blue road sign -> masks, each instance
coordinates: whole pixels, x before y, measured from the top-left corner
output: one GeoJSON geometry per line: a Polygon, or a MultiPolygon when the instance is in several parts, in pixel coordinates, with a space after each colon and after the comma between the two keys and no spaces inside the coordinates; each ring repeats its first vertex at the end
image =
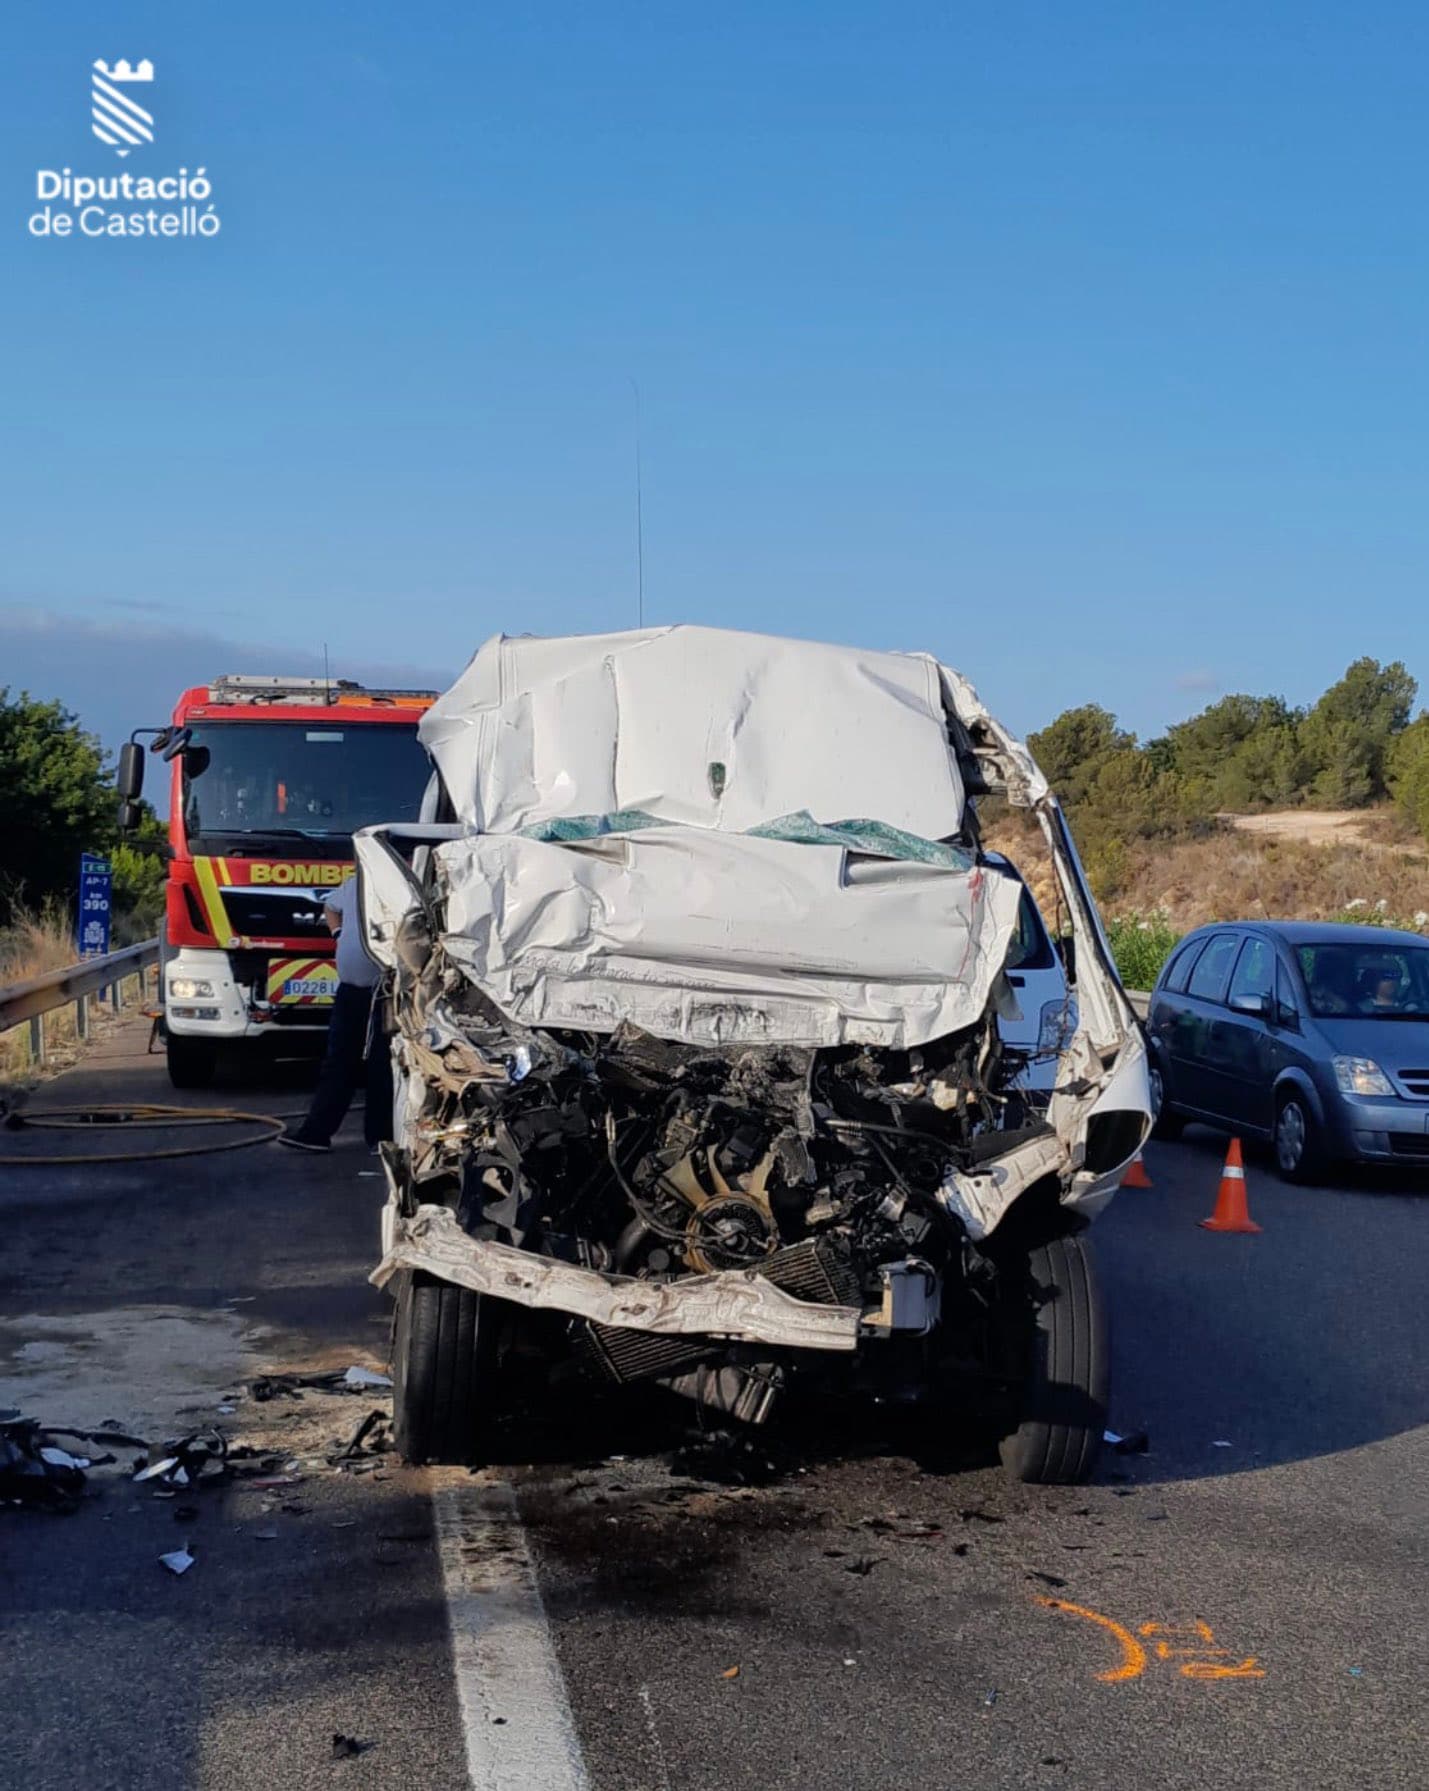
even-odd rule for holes
{"type": "Polygon", "coordinates": [[[87,853],[82,855],[80,871],[78,921],[78,941],[82,957],[105,955],[109,952],[112,898],[112,875],[109,859],[87,853]]]}

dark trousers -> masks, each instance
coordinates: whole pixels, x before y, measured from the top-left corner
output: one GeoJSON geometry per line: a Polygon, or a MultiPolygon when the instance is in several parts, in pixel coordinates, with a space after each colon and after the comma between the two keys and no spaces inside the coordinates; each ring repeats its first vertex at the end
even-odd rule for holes
{"type": "Polygon", "coordinates": [[[309,1143],[328,1144],[347,1113],[365,1064],[365,1098],[364,1127],[367,1144],[374,1145],[392,1138],[392,1079],[388,1040],[379,1033],[368,1045],[374,990],[339,982],[333,1000],[323,1061],[309,1111],[295,1135],[309,1143]]]}

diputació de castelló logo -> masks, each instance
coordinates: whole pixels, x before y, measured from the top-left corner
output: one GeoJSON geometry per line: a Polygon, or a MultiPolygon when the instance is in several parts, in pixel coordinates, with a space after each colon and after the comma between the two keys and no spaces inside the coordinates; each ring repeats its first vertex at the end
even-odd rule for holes
{"type": "Polygon", "coordinates": [[[119,158],[127,157],[131,148],[153,143],[153,114],[139,104],[132,92],[123,90],[138,87],[148,98],[147,85],[154,82],[153,62],[145,58],[132,68],[126,59],[111,65],[102,60],[94,61],[92,76],[92,130],[95,137],[114,148],[119,158]]]}
{"type": "MultiPolygon", "coordinates": [[[[90,175],[66,168],[37,170],[35,195],[41,206],[28,219],[29,234],[40,238],[148,238],[211,239],[219,234],[222,224],[212,199],[213,188],[205,167],[162,174],[126,169],[119,173],[90,175]]],[[[94,60],[90,72],[91,135],[124,161],[134,152],[151,151],[155,143],[154,64],[148,57],[134,62],[94,60]]]]}

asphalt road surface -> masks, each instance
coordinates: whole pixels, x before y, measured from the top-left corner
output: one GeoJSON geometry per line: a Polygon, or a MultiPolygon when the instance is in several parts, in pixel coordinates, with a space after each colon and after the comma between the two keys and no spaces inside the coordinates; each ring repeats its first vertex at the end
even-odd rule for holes
{"type": "MultiPolygon", "coordinates": [[[[260,1403],[247,1389],[259,1373],[385,1365],[386,1301],[368,1286],[382,1186],[354,1128],[326,1160],[271,1147],[126,1166],[0,1168],[0,1405],[83,1429],[114,1420],[154,1440],[217,1421],[261,1472],[168,1498],[129,1480],[123,1448],[70,1518],[0,1508],[0,1785],[26,1791],[329,1786],[635,1791],[1002,1787],[1421,1787],[1429,1781],[1425,1704],[1429,1379],[1424,1297],[1429,1190],[1368,1178],[1342,1188],[1291,1192],[1252,1156],[1248,1191],[1262,1237],[1212,1236],[1195,1225],[1213,1201],[1224,1142],[1201,1131],[1147,1153],[1154,1190],[1122,1193],[1096,1229],[1117,1327],[1113,1425],[1149,1433],[1148,1454],[1109,1454],[1087,1489],[1008,1488],[996,1469],[903,1420],[853,1421],[845,1412],[789,1414],[739,1447],[701,1437],[667,1408],[579,1404],[513,1433],[509,1463],[478,1476],[402,1469],[390,1455],[328,1465],[383,1395],[309,1390],[260,1403]],[[179,1578],[158,1562],[183,1542],[196,1564],[179,1578]],[[361,1748],[334,1757],[334,1734],[361,1748]]],[[[303,1104],[300,1083],[258,1083],[176,1098],[135,1022],[32,1103],[187,1099],[279,1113],[303,1104]]],[[[103,1149],[109,1134],[0,1133],[0,1151],[103,1149]]]]}

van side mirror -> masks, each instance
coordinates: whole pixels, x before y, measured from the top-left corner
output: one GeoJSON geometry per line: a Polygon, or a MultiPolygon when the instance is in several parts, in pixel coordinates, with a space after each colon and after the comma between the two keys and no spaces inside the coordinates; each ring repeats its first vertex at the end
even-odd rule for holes
{"type": "Polygon", "coordinates": [[[117,793],[126,805],[137,802],[142,794],[144,775],[144,748],[136,742],[128,741],[120,749],[116,778],[117,793]]]}

